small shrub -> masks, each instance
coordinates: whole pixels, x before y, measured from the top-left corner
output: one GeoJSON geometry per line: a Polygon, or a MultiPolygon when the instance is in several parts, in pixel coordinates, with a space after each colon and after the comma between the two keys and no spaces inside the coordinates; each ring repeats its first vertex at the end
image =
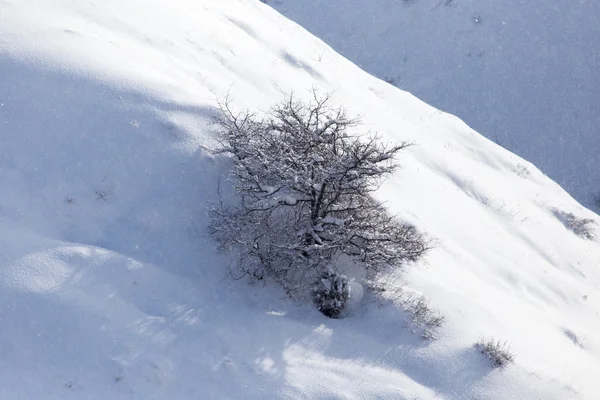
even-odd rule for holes
{"type": "Polygon", "coordinates": [[[561,210],[554,208],[553,211],[554,215],[570,230],[578,236],[589,240],[593,240],[596,238],[595,227],[596,223],[592,218],[587,218],[579,217],[572,213],[561,210]]]}
{"type": "Polygon", "coordinates": [[[515,166],[513,171],[520,177],[522,178],[526,178],[530,176],[532,174],[526,164],[519,164],[515,166]]]}
{"type": "Polygon", "coordinates": [[[338,274],[331,269],[324,272],[316,282],[313,288],[313,299],[318,309],[325,315],[331,318],[338,318],[346,306],[349,298],[349,293],[348,278],[344,275],[338,274]]]}
{"type": "Polygon", "coordinates": [[[370,282],[370,290],[375,293],[377,299],[391,302],[400,308],[407,314],[405,322],[405,326],[414,334],[419,334],[423,340],[430,341],[437,339],[437,331],[445,324],[445,317],[437,310],[433,309],[427,296],[413,293],[404,286],[397,283],[398,277],[388,276],[374,282],[370,282]],[[387,282],[388,279],[395,279],[394,283],[387,282]]]}
{"type": "Polygon", "coordinates": [[[478,351],[491,361],[494,368],[505,368],[510,363],[514,362],[515,356],[507,341],[494,340],[493,338],[488,340],[480,339],[475,346],[478,351]]]}
{"type": "Polygon", "coordinates": [[[436,331],[445,323],[445,318],[436,311],[431,308],[428,298],[424,295],[404,294],[401,300],[403,310],[409,313],[410,317],[407,321],[407,324],[413,333],[416,333],[419,329],[421,332],[421,337],[426,340],[436,340],[436,331]]]}
{"type": "Polygon", "coordinates": [[[385,82],[391,85],[396,86],[396,78],[392,76],[386,76],[384,79],[385,82]]]}

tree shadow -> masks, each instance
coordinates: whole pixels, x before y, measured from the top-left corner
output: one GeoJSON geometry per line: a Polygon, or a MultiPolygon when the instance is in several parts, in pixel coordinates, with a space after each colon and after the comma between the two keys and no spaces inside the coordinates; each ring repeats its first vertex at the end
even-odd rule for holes
{"type": "MultiPolygon", "coordinates": [[[[94,355],[91,364],[81,363],[86,374],[91,366],[115,355],[115,376],[86,376],[87,381],[118,379],[124,369],[133,373],[141,358],[163,369],[172,364],[172,384],[160,383],[170,398],[219,397],[271,398],[275,396],[324,398],[339,390],[338,395],[354,391],[408,399],[405,383],[418,391],[448,393],[458,384],[467,387],[482,377],[483,371],[470,351],[434,360],[404,327],[402,315],[390,307],[341,320],[328,320],[313,309],[282,299],[274,310],[273,299],[282,294],[274,290],[239,290],[243,282],[222,281],[224,260],[215,255],[215,245],[204,233],[208,222],[206,206],[217,199],[217,183],[230,167],[229,159],[212,156],[207,133],[214,110],[208,105],[181,104],[58,70],[43,68],[4,58],[0,61],[0,118],[1,124],[0,179],[14,190],[0,193],[1,216],[15,225],[54,240],[82,244],[90,253],[60,260],[74,271],[55,296],[2,288],[16,307],[8,317],[16,325],[3,331],[3,347],[13,337],[23,336],[22,347],[33,353],[22,362],[52,365],[94,355]],[[36,343],[37,327],[26,331],[28,314],[40,316],[36,326],[53,336],[36,343]],[[199,380],[207,385],[179,385],[199,380]],[[67,342],[72,332],[78,332],[73,343],[67,342]],[[49,343],[56,347],[51,352],[45,347],[49,343]]],[[[312,73],[309,67],[288,56],[287,62],[312,73]]]]}

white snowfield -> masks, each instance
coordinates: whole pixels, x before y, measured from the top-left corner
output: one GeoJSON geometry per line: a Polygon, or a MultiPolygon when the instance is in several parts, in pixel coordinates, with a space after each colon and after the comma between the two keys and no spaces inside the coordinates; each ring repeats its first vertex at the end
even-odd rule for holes
{"type": "MultiPolygon", "coordinates": [[[[584,205],[600,211],[600,203],[595,204],[595,196],[600,196],[600,26],[600,5],[594,0],[501,0],[264,0],[269,4],[313,33],[368,72],[387,80],[440,109],[459,116],[480,133],[529,160],[555,180],[584,205]]],[[[322,59],[329,60],[328,50],[322,47],[322,59]]]]}
{"type": "Polygon", "coordinates": [[[555,207],[583,218],[597,218],[531,164],[487,140],[460,121],[367,74],[328,48],[325,44],[257,0],[0,0],[0,400],[139,399],[510,399],[600,399],[600,244],[573,234],[551,211],[555,207]],[[216,100],[230,93],[237,108],[266,109],[290,90],[307,97],[311,88],[334,93],[333,101],[362,116],[365,131],[379,132],[386,141],[415,141],[401,156],[402,169],[385,183],[377,195],[396,213],[436,239],[436,247],[420,264],[407,267],[407,287],[426,296],[447,320],[434,342],[425,342],[405,328],[406,315],[393,306],[378,306],[367,296],[341,320],[327,319],[311,306],[294,303],[275,288],[232,280],[227,273],[232,260],[215,252],[215,245],[206,233],[208,204],[216,199],[217,183],[230,167],[227,157],[212,156],[209,123],[216,100]],[[517,359],[504,369],[496,369],[473,347],[479,338],[508,340],[517,359]]]}

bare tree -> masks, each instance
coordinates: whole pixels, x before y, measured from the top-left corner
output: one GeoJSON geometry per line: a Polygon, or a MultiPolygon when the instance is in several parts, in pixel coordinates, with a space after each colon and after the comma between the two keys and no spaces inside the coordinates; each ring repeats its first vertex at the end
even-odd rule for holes
{"type": "Polygon", "coordinates": [[[296,100],[292,94],[263,115],[249,112],[235,113],[227,101],[220,104],[220,115],[216,120],[216,136],[221,146],[220,151],[232,154],[234,158],[233,176],[236,190],[241,196],[240,206],[234,208],[216,207],[213,211],[213,222],[210,229],[223,250],[237,250],[240,255],[240,271],[256,278],[273,278],[291,291],[312,283],[327,270],[335,268],[336,260],[343,255],[372,274],[388,268],[399,268],[405,261],[416,260],[428,250],[428,242],[414,226],[400,221],[388,213],[384,206],[371,196],[384,178],[396,170],[395,155],[410,144],[405,142],[389,146],[381,143],[376,135],[359,135],[351,133],[357,126],[358,120],[349,117],[342,108],[333,107],[329,96],[319,97],[315,92],[312,101],[306,103],[296,100]]]}

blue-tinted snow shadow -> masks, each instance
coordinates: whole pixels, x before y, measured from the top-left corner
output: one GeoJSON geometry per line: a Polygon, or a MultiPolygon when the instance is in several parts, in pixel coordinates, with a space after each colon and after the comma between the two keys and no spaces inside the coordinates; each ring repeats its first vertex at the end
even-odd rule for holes
{"type": "MultiPolygon", "coordinates": [[[[206,206],[217,199],[217,184],[230,165],[227,159],[214,157],[202,146],[209,121],[215,115],[212,108],[171,102],[64,72],[25,64],[11,59],[0,58],[0,117],[1,125],[0,180],[18,182],[11,194],[0,194],[0,212],[12,222],[54,239],[100,247],[155,266],[157,271],[134,279],[126,257],[112,256],[103,270],[84,272],[79,293],[85,293],[87,275],[90,290],[98,287],[99,271],[108,274],[104,282],[108,295],[128,300],[142,315],[127,326],[142,341],[147,340],[177,356],[178,381],[194,381],[199,374],[217,376],[230,384],[215,386],[215,396],[248,394],[248,398],[272,397],[289,385],[289,350],[309,345],[324,326],[330,335],[314,349],[330,358],[403,372],[411,379],[444,394],[459,382],[467,388],[488,371],[471,350],[436,363],[421,354],[425,346],[405,329],[403,314],[394,308],[372,309],[344,320],[329,320],[311,308],[299,306],[284,298],[277,290],[254,288],[239,290],[245,283],[226,280],[217,284],[224,275],[224,262],[214,255],[215,246],[205,233],[207,223],[206,206]],[[171,275],[182,277],[202,290],[185,289],[179,294],[161,292],[161,284],[171,275]],[[113,273],[122,273],[121,279],[109,279],[113,273]],[[270,303],[279,296],[276,309],[270,303]]],[[[129,350],[111,346],[105,333],[93,332],[103,326],[102,321],[85,321],[90,318],[102,318],[81,310],[74,313],[65,309],[65,315],[75,316],[63,328],[52,329],[56,338],[85,327],[86,346],[93,348],[99,340],[98,353],[125,353],[129,350]]],[[[12,292],[10,300],[25,310],[48,308],[48,316],[67,305],[46,302],[44,295],[20,298],[21,294],[12,292]]],[[[51,326],[52,321],[42,320],[38,326],[51,326]]],[[[195,395],[202,395],[202,388],[195,388],[195,395]]],[[[36,343],[26,344],[35,350],[36,343]]],[[[68,353],[74,360],[79,355],[68,353]]]]}
{"type": "Polygon", "coordinates": [[[327,356],[336,359],[352,361],[360,360],[367,367],[380,367],[405,374],[408,378],[442,396],[449,394],[459,386],[466,393],[491,372],[490,366],[473,347],[451,352],[441,351],[437,343],[423,340],[419,335],[411,333],[405,323],[407,315],[392,304],[388,304],[382,307],[370,306],[366,313],[360,317],[337,320],[324,319],[324,324],[332,330],[329,346],[323,353],[327,356]]]}
{"type": "Polygon", "coordinates": [[[216,158],[203,146],[210,119],[216,114],[210,106],[200,106],[171,102],[132,90],[126,90],[67,72],[32,65],[6,58],[0,58],[0,118],[2,122],[0,137],[0,181],[14,183],[12,192],[0,194],[0,206],[3,216],[14,219],[17,224],[30,227],[54,239],[79,242],[109,249],[160,265],[167,259],[173,270],[195,264],[195,268],[203,268],[201,256],[205,250],[206,204],[216,198],[218,179],[228,166],[226,159],[216,158]]]}
{"type": "Polygon", "coordinates": [[[259,36],[256,33],[254,29],[247,24],[237,19],[231,17],[227,17],[228,20],[246,34],[256,40],[260,40],[259,36]]]}

